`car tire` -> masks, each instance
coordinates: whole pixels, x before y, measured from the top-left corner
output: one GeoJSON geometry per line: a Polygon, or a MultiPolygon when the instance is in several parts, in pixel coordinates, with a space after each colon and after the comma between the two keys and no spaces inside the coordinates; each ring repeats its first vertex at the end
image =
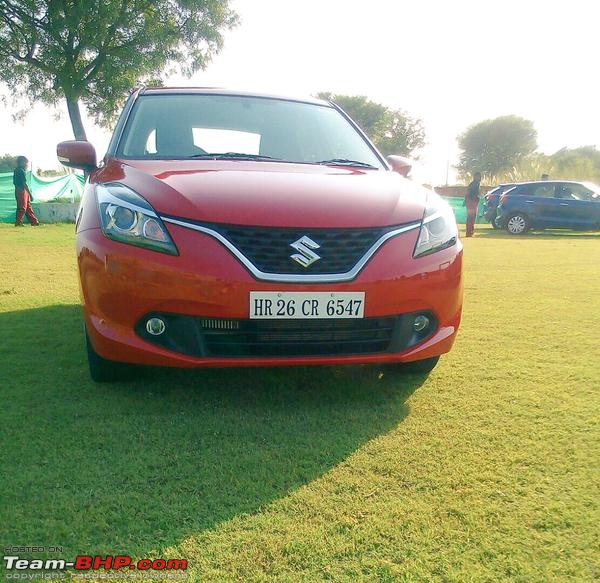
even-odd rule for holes
{"type": "Polygon", "coordinates": [[[496,214],[495,213],[491,221],[490,222],[493,228],[494,229],[499,230],[497,229],[501,229],[501,227],[498,223],[497,221],[498,219],[496,214]]]}
{"type": "Polygon", "coordinates": [[[89,372],[92,380],[97,383],[105,383],[116,382],[131,379],[134,365],[130,365],[105,359],[96,353],[90,341],[86,330],[85,337],[89,372]]]}
{"type": "Polygon", "coordinates": [[[506,227],[507,232],[513,235],[520,235],[526,233],[530,228],[530,222],[527,216],[522,213],[518,212],[510,215],[506,221],[506,227]]]}
{"type": "Polygon", "coordinates": [[[440,357],[436,356],[428,359],[419,360],[405,363],[399,363],[398,368],[399,372],[406,374],[422,374],[431,372],[438,362],[440,357]]]}

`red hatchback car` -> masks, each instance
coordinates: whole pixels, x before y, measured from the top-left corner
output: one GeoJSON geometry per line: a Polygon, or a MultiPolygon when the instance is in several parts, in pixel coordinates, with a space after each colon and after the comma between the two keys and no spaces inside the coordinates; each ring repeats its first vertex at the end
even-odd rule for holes
{"type": "Polygon", "coordinates": [[[62,142],[56,149],[63,164],[87,170],[89,176],[75,227],[90,373],[95,381],[116,380],[133,364],[179,367],[380,363],[403,363],[404,370],[431,371],[441,354],[450,350],[460,324],[462,301],[462,248],[452,210],[441,198],[402,177],[407,168],[397,156],[386,160],[344,112],[331,103],[209,89],[143,88],[132,93],[119,120],[104,160],[97,166],[94,148],[87,142],[62,142]]]}

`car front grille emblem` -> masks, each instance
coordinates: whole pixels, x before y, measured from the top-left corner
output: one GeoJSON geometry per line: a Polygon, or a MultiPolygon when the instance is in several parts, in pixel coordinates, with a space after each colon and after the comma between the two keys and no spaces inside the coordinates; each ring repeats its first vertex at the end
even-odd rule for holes
{"type": "Polygon", "coordinates": [[[319,249],[321,246],[306,235],[296,241],[290,244],[291,247],[298,251],[298,253],[293,254],[289,257],[305,268],[306,268],[322,258],[312,250],[319,249]]]}

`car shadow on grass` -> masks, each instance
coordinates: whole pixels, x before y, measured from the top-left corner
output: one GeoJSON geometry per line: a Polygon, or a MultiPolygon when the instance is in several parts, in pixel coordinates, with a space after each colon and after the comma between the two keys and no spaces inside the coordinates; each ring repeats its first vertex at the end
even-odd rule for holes
{"type": "Polygon", "coordinates": [[[475,238],[505,239],[516,240],[525,238],[532,239],[548,239],[552,240],[564,238],[573,240],[590,239],[600,240],[600,232],[588,231],[577,231],[561,230],[557,229],[553,230],[547,230],[529,231],[521,235],[512,235],[505,230],[488,228],[480,229],[475,229],[475,238]]]}
{"type": "Polygon", "coordinates": [[[0,333],[3,339],[0,375],[3,487],[1,540],[14,544],[64,545],[71,554],[129,554],[142,556],[244,513],[252,513],[323,475],[372,439],[395,428],[408,414],[407,398],[425,381],[426,376],[400,376],[383,367],[308,367],[194,370],[152,369],[135,382],[96,386],[87,375],[79,306],[61,305],[0,314],[0,333]]]}

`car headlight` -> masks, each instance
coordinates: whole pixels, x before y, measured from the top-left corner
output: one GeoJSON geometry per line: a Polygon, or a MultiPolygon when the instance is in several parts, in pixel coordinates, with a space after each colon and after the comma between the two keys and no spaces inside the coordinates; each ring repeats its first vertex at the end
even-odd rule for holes
{"type": "Polygon", "coordinates": [[[178,255],[178,251],[167,230],[159,217],[147,201],[142,197],[129,188],[118,183],[109,183],[96,186],[96,193],[102,230],[106,237],[121,242],[173,255],[178,255]]]}
{"type": "Polygon", "coordinates": [[[413,257],[420,257],[450,247],[456,243],[458,238],[458,230],[454,214],[449,204],[436,195],[430,195],[427,200],[427,204],[423,220],[413,255],[413,257]]]}

